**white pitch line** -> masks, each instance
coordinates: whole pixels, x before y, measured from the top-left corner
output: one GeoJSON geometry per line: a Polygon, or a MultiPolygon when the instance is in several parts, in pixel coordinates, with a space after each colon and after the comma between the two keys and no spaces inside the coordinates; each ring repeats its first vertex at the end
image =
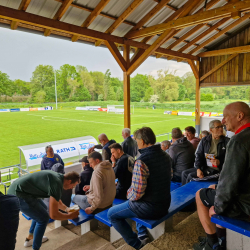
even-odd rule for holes
{"type": "Polygon", "coordinates": [[[139,125],[143,125],[151,123],[155,123],[169,121],[177,120],[184,119],[188,119],[186,118],[182,118],[178,119],[164,120],[160,121],[148,122],[137,124],[132,124],[132,126],[139,125]]]}

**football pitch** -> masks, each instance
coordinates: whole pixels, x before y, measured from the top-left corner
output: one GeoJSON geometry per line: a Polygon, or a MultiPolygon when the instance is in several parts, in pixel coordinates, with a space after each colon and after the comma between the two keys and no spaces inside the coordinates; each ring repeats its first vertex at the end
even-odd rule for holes
{"type": "MultiPolygon", "coordinates": [[[[0,129],[1,133],[0,142],[0,168],[20,163],[19,162],[19,149],[16,147],[27,145],[60,140],[90,135],[96,138],[101,133],[106,133],[109,139],[114,139],[118,142],[123,142],[121,132],[124,126],[124,121],[123,114],[119,114],[93,111],[77,111],[73,109],[60,109],[51,111],[17,112],[0,113],[0,129]]],[[[163,109],[135,109],[131,117],[131,130],[132,132],[138,128],[145,126],[151,127],[157,136],[158,143],[169,138],[167,135],[161,135],[172,131],[173,127],[179,127],[183,130],[187,126],[191,125],[194,126],[194,117],[165,115],[163,109]]]]}

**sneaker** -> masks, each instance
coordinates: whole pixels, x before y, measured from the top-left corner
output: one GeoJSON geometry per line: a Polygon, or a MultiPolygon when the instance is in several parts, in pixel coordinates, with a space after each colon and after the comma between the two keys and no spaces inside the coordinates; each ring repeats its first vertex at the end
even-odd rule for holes
{"type": "MultiPolygon", "coordinates": [[[[30,240],[26,238],[24,245],[24,247],[29,247],[33,245],[33,239],[30,240]]],[[[42,243],[46,242],[47,240],[48,242],[48,237],[44,236],[43,235],[42,243]]]]}
{"type": "Polygon", "coordinates": [[[220,245],[218,244],[219,245],[214,248],[210,247],[207,241],[207,240],[197,243],[196,242],[193,246],[193,250],[221,250],[220,245]]]}

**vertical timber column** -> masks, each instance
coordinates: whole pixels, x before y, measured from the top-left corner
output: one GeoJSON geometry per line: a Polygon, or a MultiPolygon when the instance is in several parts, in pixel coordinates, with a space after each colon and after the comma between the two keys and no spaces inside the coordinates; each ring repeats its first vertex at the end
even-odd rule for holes
{"type": "Polygon", "coordinates": [[[195,61],[198,63],[196,64],[198,71],[198,75],[199,77],[197,78],[196,79],[196,96],[195,113],[195,126],[196,132],[199,136],[200,132],[200,62],[199,61],[195,61]]]}
{"type": "MultiPolygon", "coordinates": [[[[130,110],[130,75],[126,73],[128,72],[123,72],[123,77],[124,95],[124,128],[129,128],[131,127],[130,110]]],[[[123,56],[127,64],[127,69],[129,68],[130,60],[130,46],[126,45],[124,45],[124,47],[123,56]]]]}

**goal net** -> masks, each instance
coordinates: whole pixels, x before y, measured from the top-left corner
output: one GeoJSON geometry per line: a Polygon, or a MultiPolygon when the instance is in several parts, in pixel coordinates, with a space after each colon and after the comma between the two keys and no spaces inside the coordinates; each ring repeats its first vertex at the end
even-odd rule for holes
{"type": "MultiPolygon", "coordinates": [[[[124,105],[107,105],[107,113],[112,113],[110,112],[118,114],[123,114],[124,112],[124,105]]],[[[131,114],[134,114],[134,105],[130,105],[130,110],[131,114]]]]}

